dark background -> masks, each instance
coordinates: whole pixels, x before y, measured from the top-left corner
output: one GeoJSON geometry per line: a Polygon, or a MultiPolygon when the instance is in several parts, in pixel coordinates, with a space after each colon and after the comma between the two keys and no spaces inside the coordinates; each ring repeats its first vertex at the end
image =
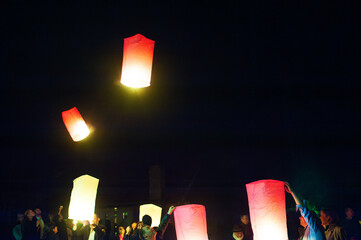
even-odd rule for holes
{"type": "MultiPolygon", "coordinates": [[[[37,206],[49,211],[69,202],[73,179],[83,174],[89,174],[100,179],[97,203],[98,208],[127,204],[136,204],[149,201],[149,167],[159,165],[163,172],[163,187],[161,203],[200,203],[207,207],[209,233],[224,237],[241,213],[248,211],[245,183],[268,178],[289,181],[298,193],[319,207],[330,207],[342,210],[346,205],[361,209],[360,144],[360,76],[360,45],[359,16],[360,3],[300,1],[220,1],[200,3],[180,1],[159,2],[83,1],[67,3],[61,1],[27,2],[13,1],[1,7],[1,145],[1,206],[2,218],[15,222],[16,212],[37,206]],[[155,41],[155,49],[151,87],[135,91],[119,84],[122,62],[123,39],[138,33],[155,41]],[[62,121],[61,113],[76,106],[85,120],[95,130],[86,140],[76,143],[72,141],[62,121]]],[[[294,207],[292,201],[287,196],[288,208],[294,207]]]]}

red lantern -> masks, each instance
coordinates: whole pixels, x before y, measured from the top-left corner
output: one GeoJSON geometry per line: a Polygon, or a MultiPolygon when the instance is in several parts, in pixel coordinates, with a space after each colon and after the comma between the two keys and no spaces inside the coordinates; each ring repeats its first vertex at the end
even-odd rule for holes
{"type": "Polygon", "coordinates": [[[191,204],[189,205],[177,206],[174,212],[174,217],[177,240],[208,240],[207,229],[206,214],[205,207],[202,205],[191,204]]]}
{"type": "Polygon", "coordinates": [[[139,88],[146,87],[150,86],[152,66],[154,49],[154,41],[146,38],[140,34],[135,34],[137,35],[124,39],[123,61],[121,79],[121,83],[127,86],[135,88],[139,88]]]}
{"type": "Polygon", "coordinates": [[[275,180],[262,180],[247,184],[246,185],[250,214],[251,223],[254,234],[254,240],[288,240],[287,231],[287,227],[286,208],[285,197],[284,182],[275,180]]]}
{"type": "Polygon", "coordinates": [[[72,108],[72,109],[62,112],[63,121],[68,131],[72,138],[74,142],[80,141],[87,137],[90,133],[89,129],[86,124],[76,107],[72,108]]]}

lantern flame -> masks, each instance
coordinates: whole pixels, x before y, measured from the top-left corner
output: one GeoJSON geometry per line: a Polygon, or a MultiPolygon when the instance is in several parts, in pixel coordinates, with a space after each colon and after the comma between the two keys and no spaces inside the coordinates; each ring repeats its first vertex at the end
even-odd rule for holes
{"type": "Polygon", "coordinates": [[[146,38],[140,34],[135,34],[137,35],[124,39],[123,62],[121,78],[121,84],[134,88],[141,88],[150,86],[152,66],[154,49],[154,41],[146,38]]]}

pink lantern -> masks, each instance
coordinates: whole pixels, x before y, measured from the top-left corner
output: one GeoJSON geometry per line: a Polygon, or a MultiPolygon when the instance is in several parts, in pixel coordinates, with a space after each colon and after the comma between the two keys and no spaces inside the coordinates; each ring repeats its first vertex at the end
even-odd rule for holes
{"type": "Polygon", "coordinates": [[[136,34],[135,36],[129,37],[124,39],[123,62],[122,66],[121,83],[127,86],[135,88],[141,88],[150,86],[152,68],[154,48],[154,41],[146,38],[140,34],[136,34]]]}
{"type": "Polygon", "coordinates": [[[174,212],[174,217],[177,240],[208,240],[207,230],[206,213],[205,207],[202,205],[191,204],[189,205],[177,206],[174,212]]]}
{"type": "Polygon", "coordinates": [[[62,115],[63,121],[68,131],[72,138],[74,142],[80,141],[87,137],[88,136],[90,132],[88,127],[76,107],[72,108],[72,109],[62,112],[62,115]]]}
{"type": "Polygon", "coordinates": [[[284,182],[275,180],[261,180],[259,181],[253,182],[246,185],[250,214],[251,223],[254,234],[254,240],[288,240],[287,229],[286,207],[285,198],[284,182]]]}

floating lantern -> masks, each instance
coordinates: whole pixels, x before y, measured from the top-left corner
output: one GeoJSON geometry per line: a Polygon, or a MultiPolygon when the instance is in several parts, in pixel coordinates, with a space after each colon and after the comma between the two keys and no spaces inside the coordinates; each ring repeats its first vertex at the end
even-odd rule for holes
{"type": "Polygon", "coordinates": [[[127,86],[135,88],[141,88],[150,86],[152,66],[154,49],[154,41],[146,38],[140,34],[135,34],[137,35],[124,39],[123,59],[121,79],[121,83],[127,86]]]}
{"type": "Polygon", "coordinates": [[[176,207],[174,214],[175,227],[176,231],[177,240],[208,240],[207,230],[206,213],[205,207],[202,205],[191,204],[189,205],[185,205],[176,207]]]}
{"type": "Polygon", "coordinates": [[[150,227],[158,226],[160,225],[162,210],[162,208],[153,204],[143,204],[145,205],[141,205],[139,211],[139,221],[141,221],[144,215],[149,215],[152,219],[152,226],[150,227]]]}
{"type": "Polygon", "coordinates": [[[99,179],[93,177],[88,175],[84,175],[77,178],[73,180],[73,189],[71,195],[69,207],[69,219],[77,220],[82,221],[88,220],[91,222],[94,216],[97,191],[99,179]]]}
{"type": "Polygon", "coordinates": [[[72,109],[62,112],[63,121],[70,135],[75,142],[80,141],[87,137],[90,133],[89,129],[86,124],[76,107],[72,108],[72,109]]]}
{"type": "Polygon", "coordinates": [[[285,197],[284,182],[275,180],[262,180],[246,184],[249,206],[251,223],[254,235],[254,240],[288,240],[287,231],[287,227],[286,208],[285,197]]]}

